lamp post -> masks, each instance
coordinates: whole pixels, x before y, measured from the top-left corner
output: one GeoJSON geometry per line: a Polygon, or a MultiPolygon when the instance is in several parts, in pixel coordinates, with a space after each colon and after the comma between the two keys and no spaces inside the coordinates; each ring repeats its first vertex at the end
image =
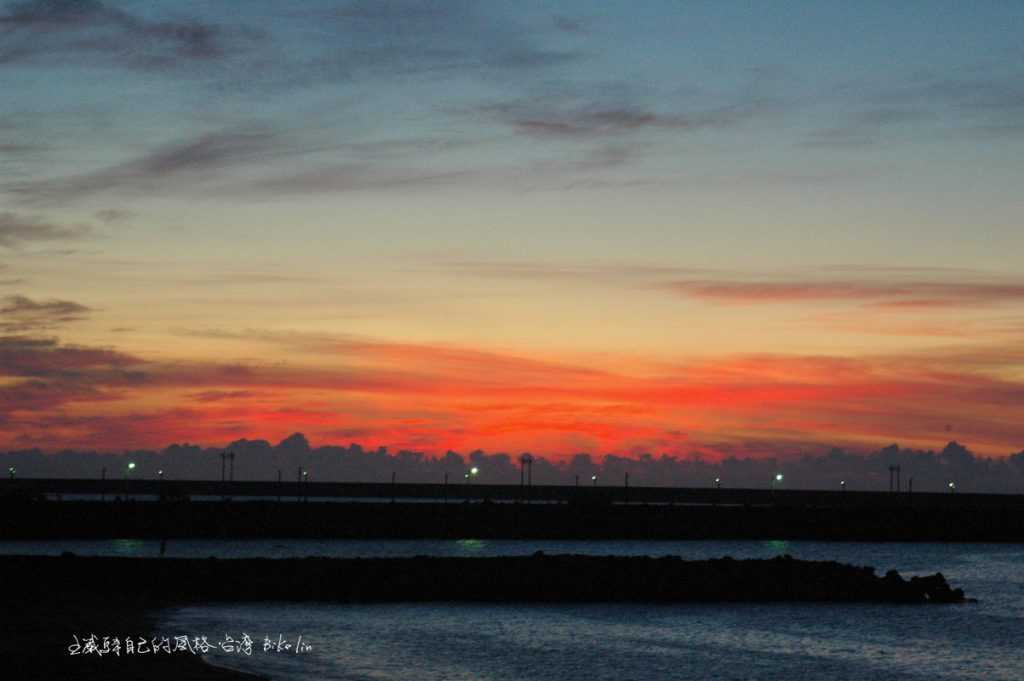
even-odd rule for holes
{"type": "Polygon", "coordinates": [[[16,467],[14,466],[10,466],[8,470],[10,478],[10,480],[14,480],[16,476],[16,467]]]}
{"type": "Polygon", "coordinates": [[[956,489],[956,484],[952,481],[948,482],[948,487],[950,491],[950,493],[955,493],[956,489]]]}
{"type": "Polygon", "coordinates": [[[126,501],[128,499],[129,483],[129,478],[130,474],[136,467],[135,462],[129,462],[126,466],[124,475],[125,497],[126,501]]]}
{"type": "Polygon", "coordinates": [[[465,474],[466,488],[466,497],[468,502],[470,498],[469,489],[471,486],[473,478],[479,474],[479,467],[474,466],[465,474]]]}
{"type": "Polygon", "coordinates": [[[520,456],[521,471],[520,490],[521,499],[525,498],[527,488],[532,488],[532,469],[533,457],[529,453],[525,453],[520,456]]]}
{"type": "Polygon", "coordinates": [[[715,486],[716,490],[721,488],[721,481],[720,477],[716,477],[714,481],[715,486]]]}
{"type": "Polygon", "coordinates": [[[596,487],[598,478],[597,474],[593,474],[591,480],[592,478],[592,486],[596,487]]]}
{"type": "Polygon", "coordinates": [[[840,484],[841,491],[845,491],[846,487],[846,481],[841,479],[840,484]]]}
{"type": "Polygon", "coordinates": [[[783,481],[784,477],[782,473],[777,473],[772,480],[771,488],[774,493],[777,485],[783,481]]]}

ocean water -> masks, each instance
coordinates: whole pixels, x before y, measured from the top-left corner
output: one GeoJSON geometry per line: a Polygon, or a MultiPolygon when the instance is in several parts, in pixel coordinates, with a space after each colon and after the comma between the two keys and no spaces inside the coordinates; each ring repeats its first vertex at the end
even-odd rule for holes
{"type": "MultiPolygon", "coordinates": [[[[787,553],[799,558],[836,560],[914,575],[941,571],[951,583],[980,601],[975,604],[930,606],[855,604],[653,605],[649,604],[505,605],[448,603],[359,605],[271,603],[202,605],[161,611],[157,631],[164,636],[208,636],[211,641],[248,634],[256,642],[251,656],[214,650],[205,655],[209,662],[282,680],[467,681],[551,681],[753,679],[885,681],[891,679],[1009,681],[1024,680],[1024,545],[785,542],[775,541],[699,542],[535,542],[460,541],[305,542],[184,542],[173,548],[174,555],[504,555],[530,552],[651,555],[766,557],[787,553]],[[296,642],[300,636],[309,649],[263,652],[263,640],[296,642]]],[[[91,542],[91,551],[153,554],[146,541],[131,546],[91,542]]]]}
{"type": "MultiPolygon", "coordinates": [[[[979,603],[943,606],[799,604],[706,605],[596,604],[579,605],[403,604],[360,605],[271,603],[207,605],[168,609],[159,613],[157,632],[165,636],[207,636],[211,642],[248,635],[256,642],[251,656],[212,649],[205,657],[209,662],[282,680],[477,680],[772,679],[841,680],[932,679],[1024,680],[1024,546],[1008,544],[924,544],[781,541],[619,541],[397,540],[378,541],[298,540],[190,540],[168,542],[165,555],[194,557],[393,556],[435,555],[464,556],[524,555],[534,552],[633,555],[678,555],[692,559],[717,557],[766,558],[780,555],[874,566],[880,574],[895,568],[906,576],[941,571],[953,585],[962,588],[979,603]],[[263,652],[263,639],[295,643],[300,635],[309,649],[263,652]]],[[[0,553],[158,556],[160,542],[142,540],[0,541],[0,553]]]]}

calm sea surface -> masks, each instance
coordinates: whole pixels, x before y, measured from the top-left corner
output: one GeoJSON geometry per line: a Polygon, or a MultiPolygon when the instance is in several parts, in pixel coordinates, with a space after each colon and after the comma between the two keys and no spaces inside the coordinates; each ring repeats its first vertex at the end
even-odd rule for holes
{"type": "MultiPolygon", "coordinates": [[[[206,658],[213,663],[284,680],[516,680],[745,679],[844,680],[931,679],[1024,680],[1024,545],[783,542],[509,541],[208,541],[169,542],[166,555],[199,557],[374,556],[485,556],[527,554],[534,552],[706,557],[770,557],[787,553],[798,558],[832,560],[901,571],[905,576],[939,571],[980,603],[946,606],[848,605],[631,605],[627,604],[555,605],[408,604],[404,605],[214,604],[163,610],[157,627],[161,635],[207,635],[211,641],[248,634],[257,642],[252,657],[213,650],[206,658]],[[264,638],[294,643],[300,635],[312,648],[305,652],[262,652],[264,638]]],[[[61,553],[153,556],[159,552],[158,542],[110,540],[54,542],[0,542],[0,553],[61,553]]]]}

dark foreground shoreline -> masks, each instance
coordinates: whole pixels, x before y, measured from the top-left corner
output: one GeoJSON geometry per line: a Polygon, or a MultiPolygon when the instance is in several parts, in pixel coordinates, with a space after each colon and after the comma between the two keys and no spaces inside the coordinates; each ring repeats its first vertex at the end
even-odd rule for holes
{"type": "Polygon", "coordinates": [[[215,602],[280,601],[360,603],[412,601],[529,602],[543,603],[620,602],[678,603],[697,602],[874,602],[908,604],[965,603],[963,590],[951,588],[941,574],[905,579],[893,570],[881,577],[873,569],[830,562],[797,560],[787,556],[766,560],[723,559],[688,561],[675,557],[548,555],[539,552],[531,556],[480,558],[420,557],[408,558],[194,559],[55,556],[0,556],[0,573],[4,578],[2,621],[7,634],[0,643],[5,679],[181,680],[252,681],[255,677],[215,667],[190,653],[150,656],[70,656],[67,649],[76,634],[154,636],[154,612],[163,607],[215,602]]]}

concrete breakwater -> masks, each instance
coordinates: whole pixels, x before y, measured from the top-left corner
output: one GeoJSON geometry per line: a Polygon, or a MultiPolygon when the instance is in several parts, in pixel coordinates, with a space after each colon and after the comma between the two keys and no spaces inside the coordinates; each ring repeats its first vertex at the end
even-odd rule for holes
{"type": "Polygon", "coordinates": [[[874,507],[702,506],[574,504],[371,502],[179,501],[61,501],[0,503],[0,539],[139,538],[272,538],[283,537],[355,539],[399,538],[406,539],[448,538],[597,539],[788,539],[876,541],[1024,541],[1024,510],[1010,506],[965,506],[961,508],[874,507]]]}
{"type": "Polygon", "coordinates": [[[730,558],[690,561],[675,557],[548,555],[539,552],[531,556],[480,558],[424,557],[403,558],[193,559],[50,556],[10,556],[0,558],[0,573],[4,574],[8,597],[31,599],[40,593],[72,600],[81,595],[105,594],[147,603],[172,603],[226,601],[420,602],[432,601],[521,602],[848,602],[949,603],[966,601],[962,590],[951,588],[941,574],[905,579],[893,571],[879,577],[873,569],[831,562],[795,560],[787,555],[768,560],[735,560],[730,558]]]}

